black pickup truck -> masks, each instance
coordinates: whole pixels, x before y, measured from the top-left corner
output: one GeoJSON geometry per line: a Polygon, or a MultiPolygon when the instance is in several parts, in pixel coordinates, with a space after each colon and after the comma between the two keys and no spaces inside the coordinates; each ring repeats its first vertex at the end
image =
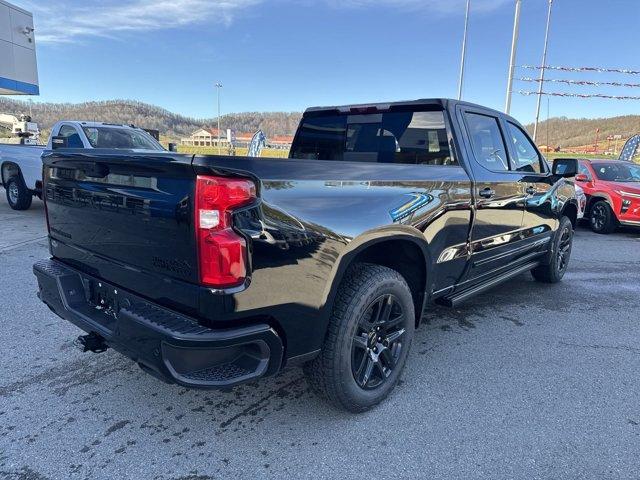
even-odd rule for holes
{"type": "Polygon", "coordinates": [[[303,366],[311,387],[339,408],[361,412],[380,402],[396,385],[423,311],[433,301],[450,307],[528,270],[539,282],[559,282],[568,266],[577,211],[573,178],[577,161],[560,159],[551,170],[521,125],[510,116],[474,104],[442,99],[308,109],[302,118],[288,159],[117,152],[112,150],[75,151],[65,147],[44,152],[44,190],[51,258],[34,264],[41,299],[55,313],[88,333],[77,340],[85,351],[103,351],[109,346],[136,361],[144,370],[164,380],[188,387],[225,388],[293,366],[303,366]]]}

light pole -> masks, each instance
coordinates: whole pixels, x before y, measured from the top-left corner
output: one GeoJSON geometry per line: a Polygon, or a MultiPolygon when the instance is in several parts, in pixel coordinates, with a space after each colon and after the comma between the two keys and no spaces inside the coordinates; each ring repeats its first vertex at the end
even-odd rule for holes
{"type": "Polygon", "coordinates": [[[510,112],[513,79],[516,57],[517,45],[519,34],[519,28],[521,5],[521,0],[516,0],[515,9],[514,21],[510,59],[508,79],[505,106],[505,113],[509,114],[510,112]]]}
{"type": "Polygon", "coordinates": [[[534,126],[533,139],[535,143],[537,139],[537,134],[541,102],[546,64],[549,30],[550,25],[551,15],[553,0],[548,0],[548,10],[546,27],[542,63],[540,73],[538,88],[536,112],[536,116],[534,126]]]}
{"type": "Polygon", "coordinates": [[[549,124],[550,112],[549,114],[550,106],[550,98],[551,97],[547,96],[547,110],[546,129],[546,140],[547,150],[548,152],[549,144],[549,124]]]}
{"type": "Polygon", "coordinates": [[[223,86],[222,84],[218,82],[215,86],[217,90],[217,135],[218,155],[222,154],[221,153],[220,138],[220,91],[223,86]]]}
{"type": "Polygon", "coordinates": [[[466,53],[467,34],[470,3],[470,0],[467,0],[466,5],[465,18],[463,38],[462,46],[461,59],[459,79],[458,92],[458,100],[462,100],[462,92],[463,84],[466,53]]]}

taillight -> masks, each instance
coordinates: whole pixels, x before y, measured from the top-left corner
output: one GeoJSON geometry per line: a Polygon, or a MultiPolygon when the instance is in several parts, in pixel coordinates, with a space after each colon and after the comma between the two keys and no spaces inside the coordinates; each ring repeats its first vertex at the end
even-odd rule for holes
{"type": "Polygon", "coordinates": [[[231,216],[233,209],[249,204],[256,196],[255,184],[249,180],[210,176],[198,176],[196,182],[195,209],[195,225],[199,262],[200,282],[204,285],[214,287],[229,287],[239,285],[245,280],[247,272],[246,259],[246,252],[247,248],[245,239],[233,230],[231,216]]]}

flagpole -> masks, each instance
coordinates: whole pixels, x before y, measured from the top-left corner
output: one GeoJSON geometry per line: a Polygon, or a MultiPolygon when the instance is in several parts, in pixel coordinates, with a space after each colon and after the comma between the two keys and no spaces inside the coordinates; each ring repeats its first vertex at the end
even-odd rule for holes
{"type": "Polygon", "coordinates": [[[470,4],[470,0],[466,0],[466,7],[463,38],[462,46],[461,59],[459,79],[458,88],[458,100],[462,100],[462,93],[464,77],[464,73],[466,54],[467,35],[470,4]]]}
{"type": "Polygon", "coordinates": [[[533,138],[534,142],[537,140],[537,135],[541,103],[542,92],[543,92],[544,77],[546,65],[546,61],[548,46],[548,41],[551,15],[553,0],[548,0],[548,10],[546,27],[542,63],[540,73],[537,98],[536,114],[534,126],[533,138]]]}
{"type": "Polygon", "coordinates": [[[515,65],[517,46],[519,34],[519,29],[521,6],[521,0],[516,0],[513,30],[508,79],[505,106],[505,113],[509,114],[511,105],[512,89],[515,65]]]}

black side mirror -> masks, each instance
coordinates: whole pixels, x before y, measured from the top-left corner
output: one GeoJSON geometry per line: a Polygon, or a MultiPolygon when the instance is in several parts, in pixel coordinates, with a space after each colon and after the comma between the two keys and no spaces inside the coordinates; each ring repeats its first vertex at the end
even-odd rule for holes
{"type": "Polygon", "coordinates": [[[52,150],[53,150],[61,148],[67,148],[68,146],[68,138],[64,136],[53,136],[52,139],[52,150]]]}
{"type": "Polygon", "coordinates": [[[558,158],[553,161],[552,173],[555,175],[566,178],[571,177],[575,177],[578,171],[578,160],[574,158],[558,158]]]}
{"type": "Polygon", "coordinates": [[[168,143],[168,151],[176,153],[178,151],[177,144],[175,143],[168,143]]]}

